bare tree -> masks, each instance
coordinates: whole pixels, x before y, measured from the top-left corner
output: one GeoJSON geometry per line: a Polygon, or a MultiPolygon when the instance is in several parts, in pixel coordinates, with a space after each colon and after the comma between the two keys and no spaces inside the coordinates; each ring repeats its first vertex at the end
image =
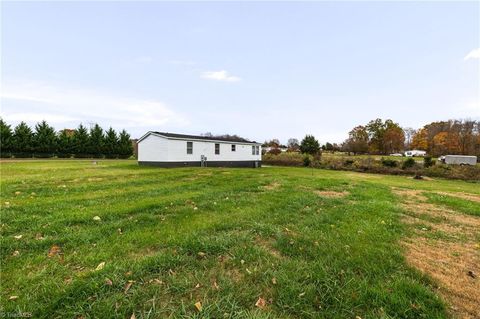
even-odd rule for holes
{"type": "Polygon", "coordinates": [[[290,138],[287,143],[288,151],[293,152],[298,152],[300,149],[300,144],[298,140],[299,139],[294,138],[290,138]]]}
{"type": "Polygon", "coordinates": [[[405,147],[406,149],[410,149],[411,147],[413,137],[416,133],[418,131],[413,128],[409,127],[402,129],[404,130],[405,138],[405,147]]]}

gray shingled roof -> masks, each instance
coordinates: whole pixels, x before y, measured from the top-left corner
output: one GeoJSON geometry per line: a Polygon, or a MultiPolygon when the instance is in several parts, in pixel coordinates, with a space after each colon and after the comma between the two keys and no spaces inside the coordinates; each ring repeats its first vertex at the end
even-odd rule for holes
{"type": "Polygon", "coordinates": [[[236,139],[234,138],[212,137],[206,136],[190,135],[173,133],[165,132],[159,132],[156,131],[152,132],[166,137],[176,138],[189,139],[191,139],[208,140],[213,141],[236,142],[241,143],[258,144],[257,142],[253,141],[251,141],[241,138],[236,139]]]}

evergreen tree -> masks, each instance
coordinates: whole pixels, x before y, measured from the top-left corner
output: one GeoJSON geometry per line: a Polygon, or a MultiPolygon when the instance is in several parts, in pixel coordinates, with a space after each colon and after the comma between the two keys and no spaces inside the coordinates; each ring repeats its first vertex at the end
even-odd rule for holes
{"type": "Polygon", "coordinates": [[[118,153],[121,158],[128,158],[133,155],[133,147],[132,143],[130,139],[130,135],[124,130],[122,130],[119,136],[118,151],[118,153]]]}
{"type": "Polygon", "coordinates": [[[81,123],[78,128],[74,131],[74,133],[72,137],[72,148],[74,155],[74,157],[88,157],[88,151],[89,135],[87,130],[81,123]]]}
{"type": "Polygon", "coordinates": [[[12,150],[14,153],[15,157],[31,157],[32,155],[33,137],[33,133],[30,127],[23,121],[15,127],[12,139],[13,143],[12,144],[12,150]]]}
{"type": "Polygon", "coordinates": [[[97,158],[102,158],[103,154],[105,139],[103,130],[98,124],[94,124],[96,125],[90,131],[88,150],[88,153],[97,158]]]}
{"type": "Polygon", "coordinates": [[[118,155],[117,150],[117,146],[119,142],[117,135],[114,129],[110,127],[108,131],[107,131],[105,135],[104,150],[103,152],[107,158],[116,158],[118,155]]]}
{"type": "Polygon", "coordinates": [[[11,126],[7,124],[0,117],[0,157],[10,157],[11,155],[12,148],[13,144],[13,136],[11,128],[11,126]]]}
{"type": "Polygon", "coordinates": [[[58,157],[64,158],[68,158],[72,156],[73,150],[73,137],[71,133],[70,134],[68,130],[64,129],[59,132],[58,139],[58,157]]]}
{"type": "Polygon", "coordinates": [[[302,141],[301,140],[300,151],[303,153],[313,155],[318,154],[320,151],[320,147],[319,143],[315,138],[313,135],[306,135],[302,141]]]}
{"type": "Polygon", "coordinates": [[[36,156],[42,157],[46,156],[47,157],[52,157],[57,150],[57,137],[54,128],[48,125],[45,120],[35,125],[35,131],[33,141],[33,150],[36,156]]]}

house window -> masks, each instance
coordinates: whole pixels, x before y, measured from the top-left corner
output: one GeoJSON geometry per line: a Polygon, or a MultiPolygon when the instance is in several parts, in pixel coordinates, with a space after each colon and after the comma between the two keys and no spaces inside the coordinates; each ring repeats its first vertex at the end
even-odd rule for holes
{"type": "Polygon", "coordinates": [[[231,151],[234,152],[236,151],[236,145],[231,145],[231,151]]]}
{"type": "Polygon", "coordinates": [[[252,145],[252,155],[255,155],[256,153],[255,147],[256,146],[252,145]]]}
{"type": "Polygon", "coordinates": [[[193,154],[193,142],[187,142],[187,154],[193,154]]]}
{"type": "Polygon", "coordinates": [[[219,155],[220,153],[220,144],[215,144],[215,155],[219,155]]]}
{"type": "Polygon", "coordinates": [[[255,146],[255,155],[259,155],[259,146],[255,146]]]}

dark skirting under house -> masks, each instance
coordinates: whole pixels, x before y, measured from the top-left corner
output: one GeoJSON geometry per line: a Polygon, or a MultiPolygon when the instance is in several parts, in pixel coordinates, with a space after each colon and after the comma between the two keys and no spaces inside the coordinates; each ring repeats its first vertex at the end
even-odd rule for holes
{"type": "MultiPolygon", "coordinates": [[[[261,161],[209,161],[203,164],[207,167],[237,167],[256,168],[261,167],[261,161]]],[[[170,168],[179,167],[202,167],[202,161],[174,162],[165,162],[143,161],[138,161],[138,164],[144,166],[154,166],[170,168]]]]}

